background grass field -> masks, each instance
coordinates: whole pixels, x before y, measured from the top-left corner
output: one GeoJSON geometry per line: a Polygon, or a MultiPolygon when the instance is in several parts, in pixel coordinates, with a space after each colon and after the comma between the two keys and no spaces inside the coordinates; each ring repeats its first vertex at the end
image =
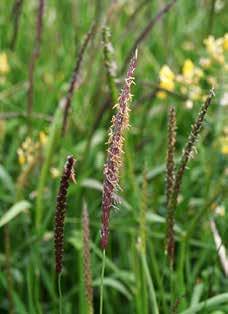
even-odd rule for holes
{"type": "MultiPolygon", "coordinates": [[[[120,92],[127,67],[125,61],[136,39],[149,21],[165,5],[167,1],[99,1],[53,0],[45,1],[41,47],[34,74],[34,99],[32,116],[27,119],[28,68],[34,45],[38,1],[23,1],[16,45],[10,49],[14,26],[12,12],[14,1],[0,0],[0,54],[7,56],[8,71],[0,70],[0,231],[1,237],[0,272],[0,313],[58,313],[58,294],[55,271],[53,235],[56,196],[61,174],[67,155],[73,154],[77,160],[75,169],[77,184],[71,184],[69,190],[65,234],[64,268],[62,276],[63,312],[86,314],[88,310],[86,304],[83,270],[82,249],[82,225],[81,221],[83,202],[87,204],[90,220],[91,254],[94,291],[94,310],[98,314],[99,302],[99,290],[102,252],[100,248],[101,200],[104,164],[106,157],[108,131],[113,113],[103,54],[101,26],[105,19],[110,30],[114,52],[111,56],[116,69],[116,86],[120,92]],[[65,137],[61,136],[59,131],[62,120],[57,108],[60,101],[65,95],[83,38],[94,21],[98,21],[99,25],[84,55],[79,80],[73,96],[65,137]]],[[[222,39],[227,31],[227,5],[226,1],[200,0],[178,0],[168,13],[164,15],[138,47],[138,58],[130,117],[130,125],[124,145],[124,158],[120,181],[122,203],[112,210],[110,240],[106,256],[106,265],[104,285],[104,314],[151,313],[151,301],[139,255],[138,242],[140,235],[140,211],[142,206],[146,206],[147,261],[154,285],[160,313],[181,313],[192,305],[227,292],[228,282],[221,264],[210,223],[211,218],[215,222],[223,248],[228,247],[227,190],[227,106],[227,50],[224,54],[224,64],[213,63],[204,73],[205,81],[199,82],[202,97],[191,100],[178,87],[161,99],[153,90],[159,83],[159,74],[163,65],[168,65],[176,76],[182,72],[183,65],[188,58],[200,68],[200,59],[209,56],[203,41],[210,35],[222,39]],[[166,260],[164,246],[166,230],[165,175],[167,144],[167,115],[168,105],[175,105],[177,114],[177,142],[176,161],[180,158],[185,143],[201,104],[211,87],[209,81],[215,84],[215,94],[205,122],[195,155],[184,177],[176,213],[176,250],[174,272],[174,288],[171,293],[169,282],[170,270],[166,260]],[[147,192],[142,190],[143,172],[146,172],[147,192]],[[194,103],[190,108],[185,107],[187,99],[194,103]],[[185,240],[184,233],[189,231],[189,237],[185,240]],[[170,303],[177,309],[170,309],[170,303]]],[[[228,314],[228,297],[226,293],[224,300],[207,308],[207,303],[198,313],[228,314]]]]}

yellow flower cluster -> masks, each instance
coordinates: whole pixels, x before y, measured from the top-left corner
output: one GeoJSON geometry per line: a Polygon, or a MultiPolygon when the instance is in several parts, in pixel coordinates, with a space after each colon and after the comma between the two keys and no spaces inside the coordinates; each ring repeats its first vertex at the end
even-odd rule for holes
{"type": "Polygon", "coordinates": [[[202,69],[194,65],[191,59],[187,59],[184,63],[182,69],[182,73],[177,75],[174,74],[168,65],[164,65],[161,69],[159,73],[159,87],[161,90],[157,93],[157,97],[164,100],[167,96],[167,91],[173,92],[175,88],[175,85],[179,84],[181,93],[185,95],[192,100],[197,100],[202,98],[201,88],[199,86],[199,80],[204,76],[202,69]]]}
{"type": "Polygon", "coordinates": [[[217,87],[219,83],[219,77],[215,74],[218,73],[218,65],[223,66],[223,70],[228,70],[228,65],[226,62],[226,55],[225,53],[228,49],[228,34],[225,34],[223,37],[216,39],[212,36],[210,36],[203,41],[206,47],[206,55],[199,59],[199,65],[194,64],[194,62],[189,58],[185,60],[182,66],[180,73],[176,74],[172,71],[168,65],[163,65],[160,70],[159,75],[159,90],[157,94],[157,98],[163,99],[167,98],[167,94],[174,91],[178,94],[183,95],[186,99],[185,104],[187,108],[192,108],[194,101],[203,101],[205,97],[203,90],[208,87],[208,89],[212,87],[217,87]]]}
{"type": "Polygon", "coordinates": [[[221,149],[221,153],[224,155],[228,155],[228,128],[227,126],[224,130],[224,137],[223,135],[220,139],[221,149]]]}
{"type": "Polygon", "coordinates": [[[5,77],[8,72],[9,72],[10,68],[8,62],[7,54],[5,52],[1,52],[3,53],[0,53],[0,83],[4,83],[5,81],[5,77]]]}
{"type": "Polygon", "coordinates": [[[206,40],[205,38],[204,43],[206,47],[206,49],[210,57],[215,61],[221,64],[224,64],[225,60],[224,56],[224,52],[228,50],[228,34],[225,34],[224,37],[223,37],[216,39],[211,34],[206,40]]]}
{"type": "MultiPolygon", "coordinates": [[[[173,72],[171,70],[168,65],[164,65],[161,69],[159,75],[160,82],[159,84],[159,88],[164,89],[168,91],[173,91],[175,87],[175,83],[174,82],[175,76],[173,72]]],[[[164,99],[167,97],[167,93],[164,91],[160,90],[157,94],[158,98],[163,99],[164,99]]]]}
{"type": "Polygon", "coordinates": [[[35,142],[29,137],[28,136],[18,149],[17,151],[19,164],[22,166],[24,165],[28,165],[32,164],[36,160],[37,156],[39,153],[42,146],[44,146],[47,140],[47,136],[44,132],[40,132],[39,135],[39,141],[37,142],[35,142]]]}

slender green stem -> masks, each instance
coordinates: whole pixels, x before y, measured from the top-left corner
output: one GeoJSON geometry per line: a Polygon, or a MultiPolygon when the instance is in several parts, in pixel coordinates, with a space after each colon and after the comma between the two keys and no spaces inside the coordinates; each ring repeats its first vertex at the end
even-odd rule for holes
{"type": "Polygon", "coordinates": [[[60,314],[64,313],[62,311],[62,296],[61,281],[61,277],[62,273],[58,274],[58,286],[59,302],[59,314],[60,314]]]}
{"type": "Polygon", "coordinates": [[[210,9],[209,15],[208,26],[208,35],[212,33],[213,29],[214,20],[215,14],[215,2],[216,2],[215,0],[211,0],[210,9]]]}
{"type": "Polygon", "coordinates": [[[155,291],[151,275],[150,274],[150,273],[147,261],[145,254],[142,254],[141,256],[143,268],[145,272],[146,278],[148,283],[150,295],[152,308],[152,313],[155,314],[159,314],[158,304],[157,303],[155,291]]]}
{"type": "Polygon", "coordinates": [[[103,312],[103,283],[104,279],[105,265],[105,250],[103,250],[102,265],[101,279],[100,286],[100,312],[98,313],[102,314],[103,312]]]}

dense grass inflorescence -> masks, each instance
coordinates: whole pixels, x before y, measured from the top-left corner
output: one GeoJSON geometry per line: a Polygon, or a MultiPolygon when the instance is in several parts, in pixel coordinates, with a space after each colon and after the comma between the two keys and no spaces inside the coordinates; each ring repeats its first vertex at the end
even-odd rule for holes
{"type": "Polygon", "coordinates": [[[131,86],[134,81],[134,72],[136,68],[137,56],[137,51],[136,51],[130,62],[128,70],[126,76],[125,83],[118,101],[117,108],[117,113],[113,116],[112,120],[112,124],[110,130],[108,144],[108,152],[107,161],[104,168],[104,182],[103,186],[102,209],[102,216],[101,239],[101,245],[104,250],[108,244],[109,232],[109,225],[110,211],[114,200],[113,196],[118,187],[119,177],[120,168],[122,163],[123,145],[124,141],[124,131],[128,128],[129,124],[129,103],[131,99],[131,86]]]}
{"type": "Polygon", "coordinates": [[[87,313],[123,314],[127,313],[144,314],[192,313],[228,314],[227,207],[227,164],[228,144],[227,111],[228,98],[227,92],[228,45],[227,22],[227,2],[222,0],[110,1],[0,0],[0,232],[1,238],[0,271],[0,314],[20,314],[87,313]],[[77,156],[77,184],[72,184],[74,161],[73,156],[77,156]],[[135,52],[138,48],[137,71],[135,52]]]}
{"type": "Polygon", "coordinates": [[[64,240],[64,223],[66,211],[67,197],[67,191],[69,184],[70,179],[74,176],[74,165],[75,161],[73,157],[74,156],[68,156],[64,167],[64,171],[62,176],[61,179],[60,185],[57,197],[56,207],[55,222],[55,253],[56,267],[56,271],[57,273],[61,273],[62,269],[63,250],[64,240]]]}

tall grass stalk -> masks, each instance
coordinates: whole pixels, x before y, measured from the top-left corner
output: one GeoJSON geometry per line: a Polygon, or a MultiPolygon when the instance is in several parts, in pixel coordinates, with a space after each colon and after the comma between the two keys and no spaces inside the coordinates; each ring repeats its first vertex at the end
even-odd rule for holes
{"type": "Polygon", "coordinates": [[[177,201],[184,173],[185,173],[187,165],[191,158],[193,158],[193,154],[195,150],[195,148],[200,132],[202,128],[205,117],[215,92],[211,90],[206,100],[201,107],[198,116],[193,125],[189,136],[183,151],[179,166],[176,172],[175,176],[175,180],[173,184],[172,193],[168,203],[169,213],[171,213],[171,219],[168,223],[168,235],[167,237],[168,249],[170,252],[170,256],[173,265],[174,251],[174,218],[175,212],[177,205],[177,201]]]}
{"type": "Polygon", "coordinates": [[[91,27],[87,33],[82,44],[82,45],[79,50],[76,61],[71,78],[67,92],[65,97],[62,102],[63,110],[62,132],[62,135],[64,135],[66,131],[68,115],[76,85],[78,82],[79,73],[81,68],[81,65],[83,61],[85,52],[91,39],[92,39],[95,32],[96,26],[94,22],[91,27]]]}
{"type": "Polygon", "coordinates": [[[16,43],[19,30],[19,26],[22,9],[23,4],[23,0],[15,0],[14,4],[13,5],[12,11],[13,25],[13,32],[10,44],[10,48],[13,49],[15,48],[16,43]]]}
{"type": "Polygon", "coordinates": [[[67,199],[67,193],[69,185],[70,179],[75,180],[74,175],[74,169],[75,159],[70,154],[67,158],[64,168],[58,192],[56,204],[55,222],[54,229],[54,233],[55,255],[55,264],[56,272],[58,276],[58,281],[59,303],[59,314],[62,314],[62,301],[61,280],[61,276],[63,264],[64,242],[64,227],[66,211],[67,199]]]}
{"type": "Polygon", "coordinates": [[[58,276],[58,286],[59,302],[59,314],[63,314],[63,309],[62,311],[63,307],[62,294],[61,281],[62,273],[59,273],[58,276]]]}
{"type": "Polygon", "coordinates": [[[128,128],[129,124],[129,103],[131,100],[131,86],[134,81],[134,72],[136,68],[137,60],[137,51],[136,51],[130,62],[127,73],[124,86],[120,95],[118,103],[115,107],[117,107],[117,113],[113,117],[109,135],[107,159],[104,168],[104,181],[103,185],[102,206],[102,215],[101,238],[101,245],[102,249],[106,248],[108,244],[109,234],[109,226],[110,212],[114,201],[113,196],[114,193],[118,187],[119,181],[119,176],[120,168],[122,164],[122,160],[124,137],[124,131],[128,128]]]}
{"type": "Polygon", "coordinates": [[[152,313],[155,314],[159,314],[159,311],[157,302],[156,295],[153,282],[152,279],[149,269],[147,261],[146,256],[147,255],[143,254],[141,256],[142,261],[143,269],[145,273],[149,289],[150,295],[151,304],[152,308],[152,313]]]}
{"type": "Polygon", "coordinates": [[[173,268],[174,252],[174,236],[173,232],[174,218],[174,211],[170,203],[172,196],[174,187],[175,179],[175,163],[174,159],[176,139],[176,114],[174,106],[170,106],[168,116],[168,147],[167,151],[166,174],[166,195],[167,217],[167,222],[166,227],[167,225],[166,244],[166,253],[168,257],[171,269],[173,268]]]}
{"type": "Polygon", "coordinates": [[[34,46],[32,54],[29,65],[29,69],[28,80],[29,84],[28,88],[27,101],[27,114],[30,119],[30,115],[31,116],[33,108],[33,100],[34,80],[34,76],[36,64],[40,54],[41,41],[43,28],[43,22],[44,8],[45,0],[39,0],[38,3],[37,17],[36,26],[36,30],[34,46]]]}
{"type": "Polygon", "coordinates": [[[85,203],[83,206],[83,215],[82,219],[83,231],[83,269],[84,279],[85,291],[86,299],[88,306],[89,310],[89,314],[93,314],[93,297],[92,276],[91,269],[90,248],[90,236],[89,221],[89,217],[87,207],[85,203]]]}
{"type": "Polygon", "coordinates": [[[140,34],[139,34],[131,48],[124,62],[123,67],[121,72],[123,72],[131,57],[134,52],[141,43],[141,42],[145,40],[145,39],[153,28],[161,19],[164,15],[165,14],[170,11],[170,10],[176,2],[178,0],[172,0],[161,9],[155,17],[150,20],[140,34]]]}
{"type": "Polygon", "coordinates": [[[99,314],[103,314],[103,302],[104,286],[104,281],[105,265],[105,249],[103,250],[102,261],[102,268],[101,275],[100,290],[100,307],[99,314]]]}
{"type": "Polygon", "coordinates": [[[113,57],[113,53],[114,49],[111,42],[111,36],[109,28],[107,26],[103,26],[102,32],[103,46],[104,61],[106,70],[107,81],[111,95],[112,102],[113,106],[115,104],[117,100],[118,94],[115,81],[116,77],[116,69],[117,67],[113,57]]]}
{"type": "Polygon", "coordinates": [[[41,173],[39,178],[37,190],[36,206],[35,213],[35,225],[38,232],[40,228],[41,228],[43,216],[43,206],[44,202],[43,199],[44,195],[44,191],[48,176],[49,176],[49,172],[51,165],[52,159],[54,155],[54,151],[60,137],[61,127],[62,109],[59,105],[55,113],[54,119],[50,127],[48,134],[49,134],[48,139],[47,145],[45,149],[44,157],[44,161],[43,165],[41,169],[41,173]]]}

